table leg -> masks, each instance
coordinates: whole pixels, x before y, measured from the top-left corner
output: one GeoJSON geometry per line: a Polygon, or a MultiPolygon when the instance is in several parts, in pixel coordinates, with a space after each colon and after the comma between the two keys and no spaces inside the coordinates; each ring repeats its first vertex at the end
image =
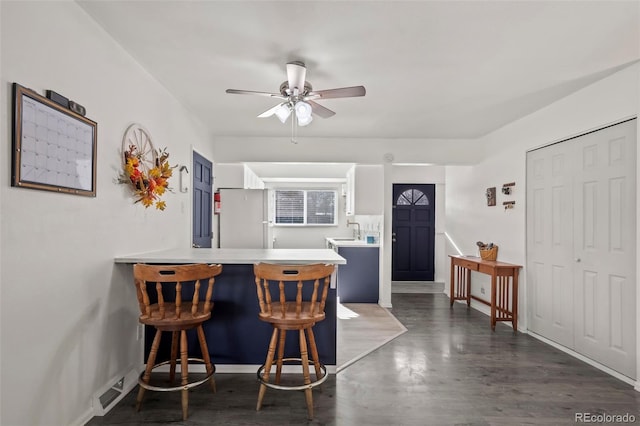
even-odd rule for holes
{"type": "Polygon", "coordinates": [[[471,270],[467,269],[465,269],[466,289],[466,295],[467,303],[468,307],[470,307],[471,301],[471,270]]]}
{"type": "Polygon", "coordinates": [[[451,261],[450,280],[450,307],[452,307],[454,302],[454,288],[455,282],[454,284],[455,274],[455,270],[454,261],[452,257],[451,261]]]}
{"type": "Polygon", "coordinates": [[[496,283],[497,279],[495,272],[491,274],[491,327],[495,332],[496,320],[496,283]]]}
{"type": "Polygon", "coordinates": [[[514,334],[517,333],[518,315],[518,278],[519,270],[514,269],[512,276],[513,293],[512,300],[512,310],[513,320],[512,322],[513,326],[514,334]]]}

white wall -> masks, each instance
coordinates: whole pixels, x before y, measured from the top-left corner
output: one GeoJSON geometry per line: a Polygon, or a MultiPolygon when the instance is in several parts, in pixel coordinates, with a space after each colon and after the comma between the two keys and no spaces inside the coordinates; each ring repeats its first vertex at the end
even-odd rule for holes
{"type": "Polygon", "coordinates": [[[176,191],[166,195],[167,210],[163,212],[134,205],[127,187],[115,182],[120,170],[120,152],[123,133],[130,123],[139,122],[149,130],[157,147],[168,147],[171,164],[191,164],[191,148],[199,149],[212,158],[205,127],[193,121],[181,105],[108,36],[73,2],[4,2],[0,3],[1,27],[1,123],[5,154],[10,153],[11,83],[17,82],[42,94],[47,89],[52,89],[84,105],[90,118],[98,123],[97,196],[92,198],[10,187],[10,155],[1,155],[0,164],[0,233],[1,397],[0,425],[63,425],[82,424],[92,416],[92,397],[115,379],[143,364],[140,342],[136,340],[137,302],[129,268],[112,264],[114,256],[174,246],[190,245],[190,194],[179,193],[177,172],[169,183],[176,191]]]}
{"type": "MultiPolygon", "coordinates": [[[[499,245],[498,260],[526,265],[525,240],[525,176],[526,151],[571,137],[638,114],[640,87],[640,64],[635,64],[486,136],[479,140],[486,149],[484,159],[474,166],[446,166],[446,216],[447,220],[446,231],[465,254],[476,254],[475,241],[491,241],[499,245]],[[484,195],[485,189],[492,186],[497,186],[497,207],[487,207],[484,195]],[[513,194],[507,197],[499,193],[502,183],[516,182],[513,194]],[[517,201],[514,210],[505,211],[501,205],[506,198],[517,201]]],[[[527,328],[526,295],[526,273],[520,272],[520,284],[519,324],[522,330],[527,328]]],[[[476,294],[480,285],[487,285],[488,278],[479,274],[473,274],[472,293],[476,294]]],[[[484,311],[488,308],[472,301],[472,305],[484,311]]],[[[630,319],[639,323],[637,329],[640,333],[640,319],[630,319]]]]}
{"type": "Polygon", "coordinates": [[[217,161],[224,163],[265,162],[336,162],[366,164],[382,164],[385,160],[385,154],[392,154],[396,163],[428,163],[441,165],[452,164],[475,164],[483,152],[482,146],[471,140],[411,139],[347,139],[299,138],[299,144],[292,144],[287,137],[277,138],[218,137],[214,141],[214,151],[217,161]]]}
{"type": "Polygon", "coordinates": [[[222,188],[245,188],[245,166],[242,164],[232,164],[216,163],[214,166],[214,186],[216,190],[222,188]]]}

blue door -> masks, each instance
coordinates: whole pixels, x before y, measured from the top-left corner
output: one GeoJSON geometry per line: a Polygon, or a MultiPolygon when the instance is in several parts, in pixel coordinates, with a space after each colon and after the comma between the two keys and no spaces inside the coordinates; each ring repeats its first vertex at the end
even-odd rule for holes
{"type": "Polygon", "coordinates": [[[393,184],[392,242],[392,281],[434,281],[435,213],[435,184],[393,184]]]}
{"type": "Polygon", "coordinates": [[[210,161],[194,151],[193,154],[193,206],[193,247],[202,248],[212,248],[212,185],[213,181],[212,164],[210,161]]]}

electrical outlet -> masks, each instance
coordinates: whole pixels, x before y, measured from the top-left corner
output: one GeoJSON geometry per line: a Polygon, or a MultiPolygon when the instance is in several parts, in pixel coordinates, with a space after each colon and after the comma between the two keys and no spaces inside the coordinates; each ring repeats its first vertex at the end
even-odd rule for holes
{"type": "Polygon", "coordinates": [[[484,287],[480,287],[482,288],[480,290],[481,294],[485,294],[485,290],[484,287]]]}

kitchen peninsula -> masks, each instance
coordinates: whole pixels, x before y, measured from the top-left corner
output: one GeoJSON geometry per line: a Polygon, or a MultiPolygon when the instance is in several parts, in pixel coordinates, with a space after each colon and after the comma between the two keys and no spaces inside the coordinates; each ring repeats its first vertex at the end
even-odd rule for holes
{"type": "MultiPolygon", "coordinates": [[[[346,260],[333,250],[327,249],[224,249],[202,248],[178,248],[120,256],[114,259],[115,263],[130,268],[136,263],[161,264],[217,263],[224,265],[222,273],[215,281],[213,297],[214,306],[211,319],[204,324],[204,330],[212,361],[217,365],[229,365],[231,371],[245,371],[240,366],[247,365],[259,366],[264,362],[265,350],[268,346],[272,331],[271,325],[258,320],[259,305],[257,301],[255,281],[253,273],[253,264],[261,262],[288,264],[299,264],[322,263],[339,265],[346,264],[346,260]]],[[[330,372],[335,372],[336,358],[336,332],[337,320],[336,315],[337,305],[335,284],[333,279],[325,306],[326,319],[315,326],[314,331],[320,357],[330,372]]],[[[289,339],[286,344],[286,353],[299,351],[297,339],[289,339]]],[[[160,355],[169,354],[170,339],[166,338],[160,348],[160,355]]],[[[147,337],[145,343],[145,353],[148,353],[151,343],[147,337]]],[[[128,285],[133,285],[132,270],[127,275],[132,278],[128,285]]],[[[193,343],[196,347],[197,339],[192,335],[193,343]]]]}

